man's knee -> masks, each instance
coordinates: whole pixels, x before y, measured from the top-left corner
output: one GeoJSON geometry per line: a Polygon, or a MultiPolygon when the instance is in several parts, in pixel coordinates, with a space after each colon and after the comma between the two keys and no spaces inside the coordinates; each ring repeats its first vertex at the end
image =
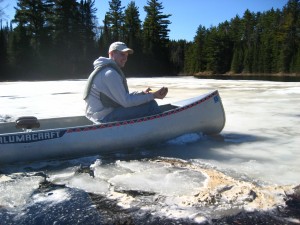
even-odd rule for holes
{"type": "Polygon", "coordinates": [[[153,100],[149,102],[149,110],[156,114],[160,113],[161,111],[156,101],[154,100],[153,100]]]}

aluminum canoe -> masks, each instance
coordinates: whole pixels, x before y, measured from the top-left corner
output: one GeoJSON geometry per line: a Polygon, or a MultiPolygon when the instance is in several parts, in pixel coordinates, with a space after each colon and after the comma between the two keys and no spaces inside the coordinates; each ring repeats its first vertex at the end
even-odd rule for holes
{"type": "Polygon", "coordinates": [[[25,130],[20,130],[16,128],[16,123],[12,122],[6,123],[0,123],[0,165],[22,162],[27,162],[58,159],[74,158],[83,156],[94,155],[106,152],[110,152],[157,143],[172,139],[187,133],[201,132],[205,135],[211,135],[220,133],[224,127],[225,123],[225,113],[219,93],[216,90],[200,96],[190,99],[165,105],[161,105],[162,113],[152,116],[123,121],[101,124],[94,124],[83,116],[42,119],[38,120],[40,127],[35,129],[25,130]]]}

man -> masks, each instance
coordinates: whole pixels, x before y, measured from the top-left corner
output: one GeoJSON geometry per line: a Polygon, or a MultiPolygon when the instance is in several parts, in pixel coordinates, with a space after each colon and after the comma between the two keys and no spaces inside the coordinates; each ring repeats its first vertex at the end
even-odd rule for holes
{"type": "Polygon", "coordinates": [[[94,70],[89,77],[87,83],[84,94],[84,99],[86,102],[86,117],[96,123],[103,122],[121,121],[135,118],[148,116],[160,113],[161,112],[157,103],[154,99],[162,99],[168,94],[168,89],[164,87],[157,91],[152,93],[150,88],[141,93],[134,92],[129,94],[129,92],[126,79],[121,69],[125,66],[129,54],[133,54],[133,50],[129,48],[122,42],[113,42],[109,48],[109,58],[100,57],[93,62],[94,70]]]}

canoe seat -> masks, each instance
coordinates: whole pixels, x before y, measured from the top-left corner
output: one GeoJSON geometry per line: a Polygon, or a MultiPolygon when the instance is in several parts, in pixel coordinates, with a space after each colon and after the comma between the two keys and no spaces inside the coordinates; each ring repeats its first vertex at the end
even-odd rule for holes
{"type": "Polygon", "coordinates": [[[15,124],[17,129],[30,130],[34,128],[39,128],[40,126],[40,124],[37,118],[33,116],[28,116],[24,117],[19,117],[15,122],[15,124]]]}

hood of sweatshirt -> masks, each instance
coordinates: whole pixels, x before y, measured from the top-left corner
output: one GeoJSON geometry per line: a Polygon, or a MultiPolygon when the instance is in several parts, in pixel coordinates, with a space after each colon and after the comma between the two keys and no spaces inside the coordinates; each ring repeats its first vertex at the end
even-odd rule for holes
{"type": "Polygon", "coordinates": [[[106,65],[111,63],[115,63],[117,65],[114,60],[113,60],[109,58],[104,57],[100,57],[94,61],[93,66],[94,64],[94,69],[98,68],[97,67],[106,65]]]}

